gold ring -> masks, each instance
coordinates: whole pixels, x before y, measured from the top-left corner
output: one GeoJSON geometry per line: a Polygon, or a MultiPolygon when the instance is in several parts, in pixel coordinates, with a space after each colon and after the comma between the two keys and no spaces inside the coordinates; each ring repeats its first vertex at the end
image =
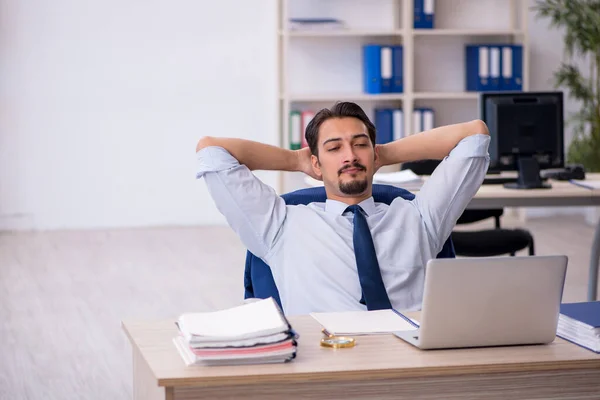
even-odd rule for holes
{"type": "Polygon", "coordinates": [[[355,343],[355,339],[348,337],[341,337],[331,336],[326,338],[321,339],[320,343],[322,347],[339,348],[345,348],[354,347],[355,343]]]}

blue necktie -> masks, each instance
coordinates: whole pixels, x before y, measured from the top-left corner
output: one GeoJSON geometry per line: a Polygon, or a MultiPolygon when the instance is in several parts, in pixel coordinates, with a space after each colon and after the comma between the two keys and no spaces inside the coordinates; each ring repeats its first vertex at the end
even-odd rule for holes
{"type": "Polygon", "coordinates": [[[351,205],[346,210],[354,213],[354,217],[353,222],[354,226],[353,237],[354,248],[359,278],[363,294],[368,310],[390,309],[392,307],[385,288],[381,275],[373,241],[367,221],[360,206],[356,205],[351,205]]]}

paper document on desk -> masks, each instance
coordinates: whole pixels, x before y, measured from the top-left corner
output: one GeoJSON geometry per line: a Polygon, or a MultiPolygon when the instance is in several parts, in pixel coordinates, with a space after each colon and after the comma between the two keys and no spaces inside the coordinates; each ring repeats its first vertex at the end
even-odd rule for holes
{"type": "Polygon", "coordinates": [[[307,175],[304,178],[304,183],[311,187],[315,187],[324,186],[323,181],[319,180],[318,180],[307,175]]]}
{"type": "Polygon", "coordinates": [[[588,180],[570,180],[571,183],[576,185],[582,187],[589,189],[600,189],[600,181],[588,180]]]}
{"type": "Polygon", "coordinates": [[[398,331],[414,330],[418,328],[416,321],[410,319],[395,310],[387,309],[388,310],[364,311],[334,312],[326,313],[311,313],[310,315],[322,325],[327,334],[339,336],[344,335],[386,334],[398,331]]]}
{"type": "Polygon", "coordinates": [[[393,184],[397,184],[403,187],[421,187],[424,181],[421,177],[410,170],[404,170],[400,171],[387,173],[379,172],[375,173],[373,179],[375,183],[393,184]]]}

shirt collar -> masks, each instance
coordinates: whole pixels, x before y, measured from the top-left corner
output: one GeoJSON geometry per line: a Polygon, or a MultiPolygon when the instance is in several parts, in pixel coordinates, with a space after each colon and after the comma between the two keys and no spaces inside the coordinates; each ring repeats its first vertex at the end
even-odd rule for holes
{"type": "MultiPolygon", "coordinates": [[[[335,200],[327,199],[325,205],[325,210],[326,212],[341,216],[349,205],[345,203],[335,200]]],[[[367,216],[370,216],[374,214],[376,210],[376,205],[372,196],[357,204],[363,209],[367,216]]]]}

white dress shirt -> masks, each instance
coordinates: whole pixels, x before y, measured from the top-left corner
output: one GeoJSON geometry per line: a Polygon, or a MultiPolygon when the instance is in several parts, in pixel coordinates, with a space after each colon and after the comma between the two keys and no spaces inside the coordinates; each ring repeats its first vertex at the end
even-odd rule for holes
{"type": "MultiPolygon", "coordinates": [[[[246,166],[241,164],[222,147],[207,147],[197,153],[198,167],[196,177],[204,179],[217,207],[248,249],[270,266],[285,313],[289,315],[336,311],[366,310],[366,306],[359,302],[362,294],[353,247],[353,213],[344,214],[347,204],[329,199],[324,203],[312,203],[308,205],[286,205],[283,199],[270,187],[259,180],[246,166]]],[[[374,202],[373,196],[359,203],[366,213],[384,283],[392,306],[399,310],[418,310],[421,306],[424,283],[424,270],[426,263],[440,252],[460,216],[482,183],[489,165],[488,147],[490,139],[488,135],[478,134],[463,139],[440,164],[411,202],[398,197],[389,205],[374,202]]]]}

